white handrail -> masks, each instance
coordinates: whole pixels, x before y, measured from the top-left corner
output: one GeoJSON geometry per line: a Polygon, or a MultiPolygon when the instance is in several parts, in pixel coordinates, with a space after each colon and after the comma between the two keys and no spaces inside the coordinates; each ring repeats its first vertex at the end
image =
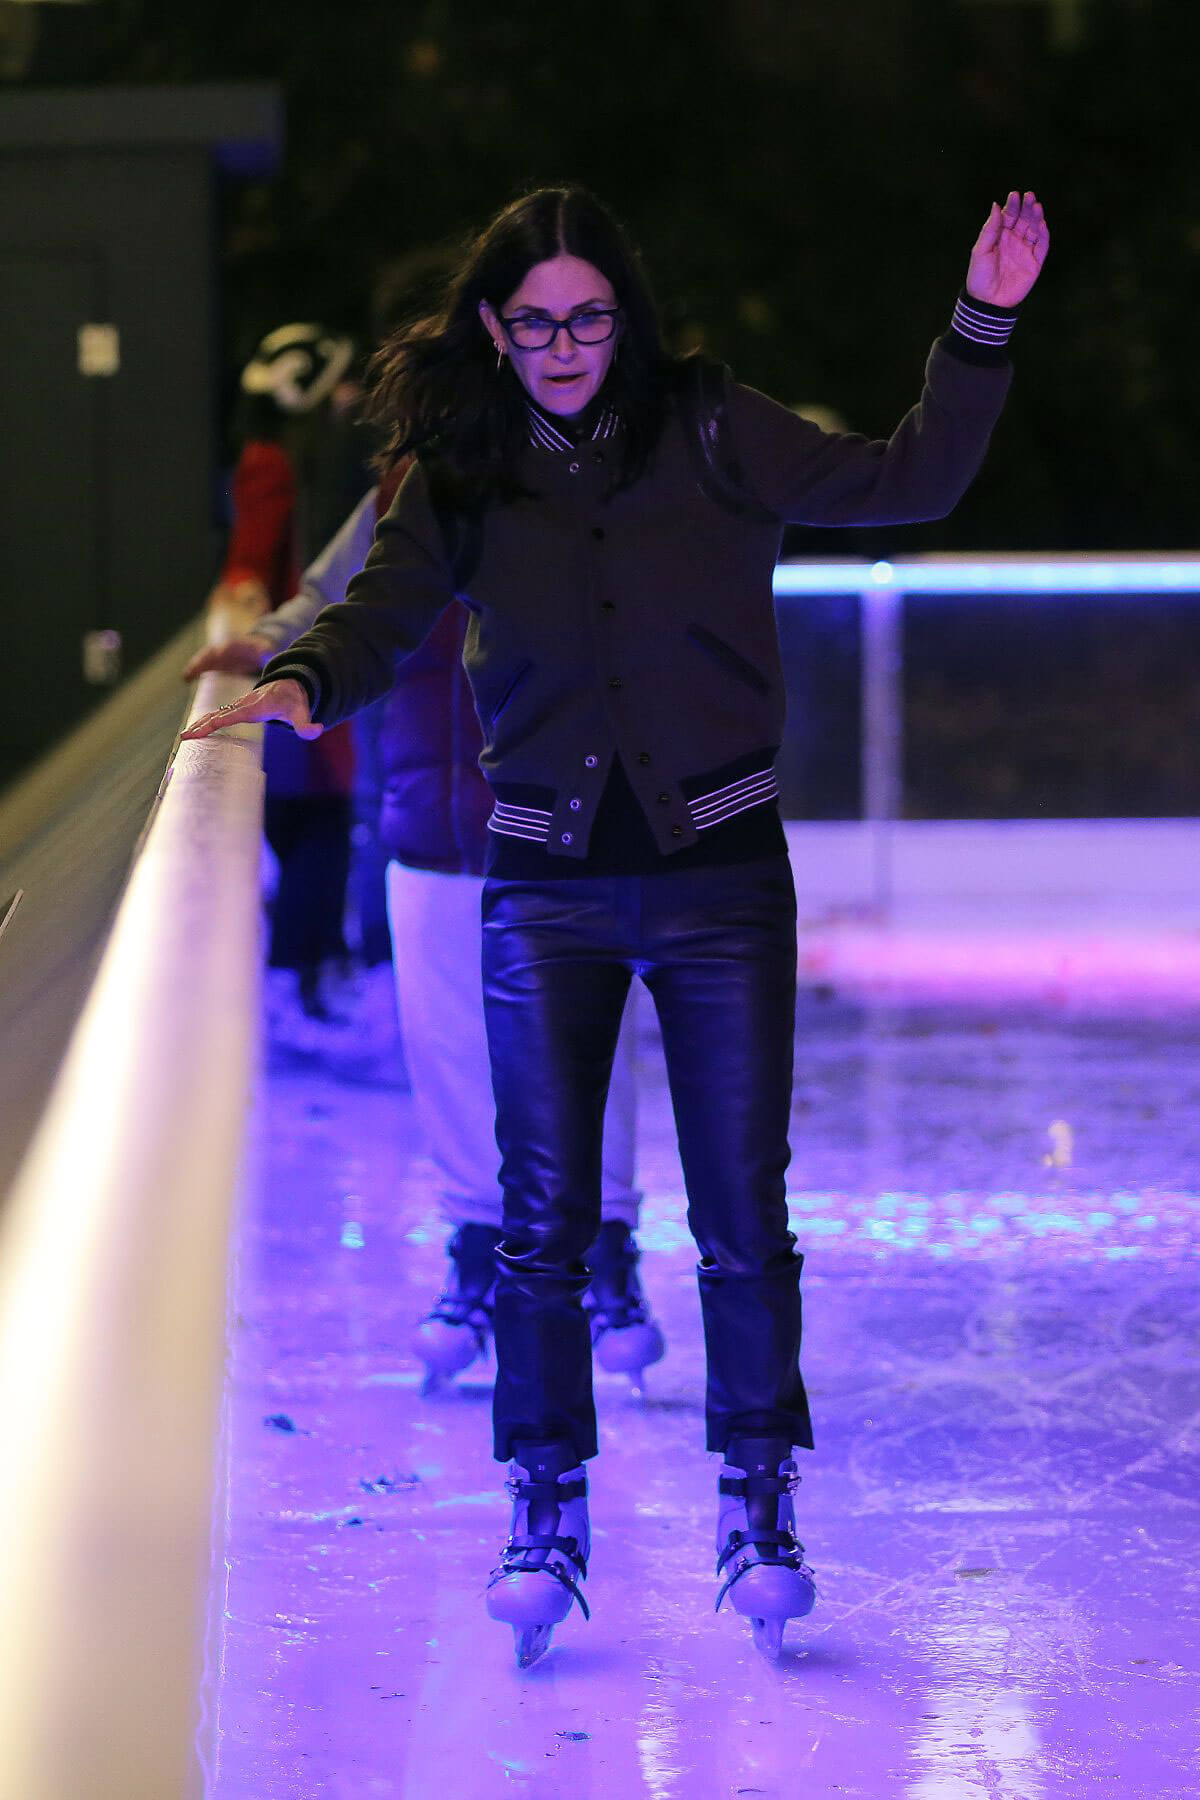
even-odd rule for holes
{"type": "MultiPolygon", "coordinates": [[[[204,1791],[194,1744],[208,1577],[215,1448],[223,1372],[228,1244],[255,1061],[259,952],[259,853],[262,792],[260,727],[180,745],[132,873],[98,975],[8,1203],[0,1234],[0,1534],[5,1572],[0,1614],[0,1795],[5,1800],[172,1800],[204,1791]]],[[[242,679],[205,677],[193,710],[214,707],[246,686],[242,679]]]]}

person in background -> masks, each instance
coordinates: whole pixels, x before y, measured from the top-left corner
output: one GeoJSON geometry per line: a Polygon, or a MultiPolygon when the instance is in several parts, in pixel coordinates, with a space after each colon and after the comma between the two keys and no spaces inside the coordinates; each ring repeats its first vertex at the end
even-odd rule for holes
{"type": "MultiPolygon", "coordinates": [[[[461,659],[468,612],[458,604],[445,613],[418,653],[399,668],[392,692],[354,721],[370,720],[379,791],[377,836],[387,860],[387,897],[398,1011],[413,1103],[433,1166],[441,1211],[450,1231],[445,1287],[417,1329],[411,1346],[427,1367],[426,1388],[465,1370],[486,1353],[491,1339],[501,1196],[480,974],[480,908],[492,797],[477,764],[483,740],[461,659]]],[[[587,1256],[591,1278],[586,1300],[597,1359],[608,1372],[627,1376],[639,1390],[647,1367],[661,1359],[666,1344],[641,1287],[636,1233],[642,1196],[635,1182],[636,1088],[636,1014],[631,1005],[623,1025],[605,1117],[600,1231],[587,1256]]],[[[190,679],[208,669],[251,675],[312,625],[324,607],[338,603],[367,558],[380,513],[387,510],[404,470],[398,468],[368,493],[303,576],[292,600],[259,618],[247,634],[201,651],[187,666],[190,679]]]]}
{"type": "MultiPolygon", "coordinates": [[[[367,708],[350,722],[353,735],[353,774],[347,924],[359,978],[356,1023],[366,1027],[369,1039],[379,1040],[378,1026],[387,1035],[386,1021],[375,1015],[394,1011],[394,1001],[374,978],[381,974],[385,988],[390,986],[391,950],[386,898],[386,861],[378,836],[381,795],[378,750],[378,708],[367,708]]],[[[366,355],[360,350],[316,415],[317,430],[307,430],[301,448],[305,505],[302,514],[302,564],[313,565],[378,478],[374,465],[378,437],[363,416],[366,355]]],[[[382,334],[372,316],[368,341],[377,342],[382,334]]]]}
{"type": "MultiPolygon", "coordinates": [[[[304,505],[303,458],[298,445],[350,366],[355,349],[351,340],[310,324],[292,324],[268,333],[241,374],[240,448],[232,479],[230,533],[221,574],[207,604],[230,598],[240,608],[267,618],[296,592],[304,505]]],[[[347,963],[344,918],[349,860],[354,757],[350,726],[340,726],[314,743],[305,743],[279,724],[267,726],[264,750],[266,781],[264,831],[279,868],[271,909],[268,966],[295,972],[300,1008],[311,1018],[327,1023],[334,1015],[330,994],[347,963]]],[[[189,681],[208,665],[203,651],[183,671],[189,681]]]]}

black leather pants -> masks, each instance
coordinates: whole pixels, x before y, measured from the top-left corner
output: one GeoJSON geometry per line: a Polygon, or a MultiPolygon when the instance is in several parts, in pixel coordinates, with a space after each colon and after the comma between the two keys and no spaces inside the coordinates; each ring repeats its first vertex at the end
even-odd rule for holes
{"type": "Polygon", "coordinates": [[[688,1222],[701,1254],[698,1272],[708,1366],[706,1405],[707,1448],[722,1451],[732,1433],[774,1435],[810,1447],[811,1427],[798,1361],[801,1338],[800,1257],[787,1224],[785,1193],[794,1031],[796,947],[794,890],[785,856],[732,866],[631,876],[534,882],[489,879],[483,895],[483,978],[505,1206],[495,1306],[495,1456],[506,1460],[515,1440],[570,1438],[582,1459],[597,1453],[589,1328],[580,1303],[587,1281],[586,1254],[599,1228],[602,1118],[620,1019],[632,974],[640,975],[654,998],[661,1030],[689,1205],[688,1222]]]}

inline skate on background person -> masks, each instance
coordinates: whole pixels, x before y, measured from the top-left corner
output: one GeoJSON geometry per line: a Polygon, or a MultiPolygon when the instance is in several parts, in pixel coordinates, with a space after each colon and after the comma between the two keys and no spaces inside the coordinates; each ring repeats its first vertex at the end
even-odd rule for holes
{"type": "MultiPolygon", "coordinates": [[[[449,1230],[443,1289],[413,1330],[410,1347],[424,1365],[429,1392],[476,1364],[489,1350],[501,1211],[499,1168],[479,966],[479,909],[491,798],[477,764],[482,738],[460,659],[469,616],[456,606],[436,626],[420,652],[398,669],[394,692],[371,709],[371,758],[380,795],[379,837],[387,857],[386,892],[394,978],[407,1074],[417,1119],[433,1168],[438,1205],[449,1230]]],[[[641,1197],[635,1178],[637,1012],[632,997],[614,1061],[605,1120],[601,1228],[591,1255],[590,1319],[601,1368],[627,1377],[640,1393],[645,1369],[662,1358],[666,1344],[641,1287],[636,1233],[641,1197]]],[[[366,560],[379,518],[399,484],[401,469],[368,493],[303,576],[294,598],[259,619],[243,637],[199,652],[184,672],[192,680],[208,668],[253,674],[312,625],[321,610],[344,599],[346,586],[366,560]]]]}

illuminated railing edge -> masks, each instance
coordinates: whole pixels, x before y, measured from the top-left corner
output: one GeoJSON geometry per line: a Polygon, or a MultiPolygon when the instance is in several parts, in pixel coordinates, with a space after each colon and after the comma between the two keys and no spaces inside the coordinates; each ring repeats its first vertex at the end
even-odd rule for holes
{"type": "Polygon", "coordinates": [[[1093,556],[1080,553],[939,555],[871,561],[863,559],[805,559],[781,562],[774,571],[774,593],[779,599],[808,594],[868,593],[876,591],[905,594],[1045,594],[1085,597],[1101,594],[1200,593],[1200,553],[1151,556],[1140,553],[1117,553],[1093,556]]]}
{"type": "MultiPolygon", "coordinates": [[[[202,1792],[195,1740],[206,1618],[231,1222],[256,1059],[261,809],[261,728],[176,747],[87,1000],[0,1223],[0,1523],[8,1572],[0,1625],[0,1795],[5,1800],[58,1800],[66,1791],[131,1800],[202,1792]]],[[[188,716],[217,705],[245,688],[241,678],[205,676],[188,716]]],[[[239,623],[217,615],[208,634],[218,639],[239,623]]]]}

